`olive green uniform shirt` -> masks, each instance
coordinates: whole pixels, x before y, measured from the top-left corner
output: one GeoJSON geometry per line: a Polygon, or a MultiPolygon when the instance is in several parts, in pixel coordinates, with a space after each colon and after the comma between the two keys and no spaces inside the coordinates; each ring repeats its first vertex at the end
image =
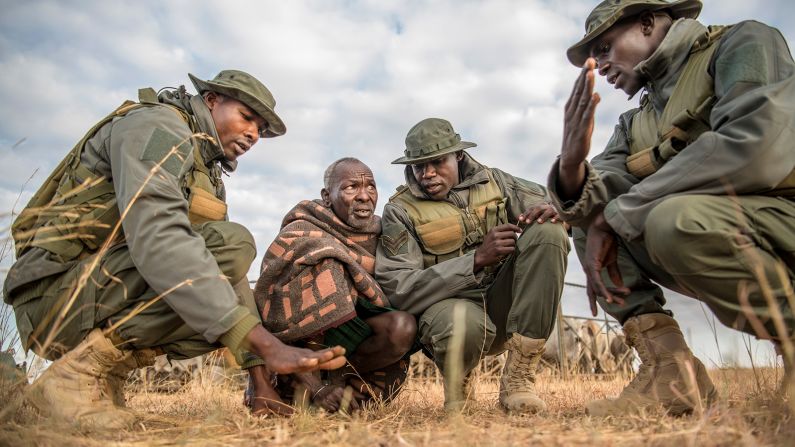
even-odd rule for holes
{"type": "MultiPolygon", "coordinates": [[[[169,107],[154,106],[137,109],[103,126],[86,144],[80,160],[95,173],[112,181],[121,213],[130,207],[122,222],[123,232],[134,264],[148,285],[159,294],[168,292],[163,299],[187,324],[211,343],[220,341],[235,351],[245,336],[259,321],[238,300],[230,284],[223,276],[215,260],[206,247],[204,239],[193,230],[188,219],[188,203],[182,187],[182,176],[189,172],[194,162],[190,147],[192,131],[183,119],[169,107]],[[153,175],[149,175],[152,169],[172,147],[188,141],[177,162],[166,165],[153,175]],[[187,280],[192,283],[173,288],[187,280]]],[[[69,269],[76,261],[63,262],[41,248],[32,248],[20,257],[10,270],[4,287],[6,300],[13,300],[13,289],[17,287],[69,269]]],[[[222,149],[216,144],[218,137],[212,118],[201,96],[183,97],[171,95],[166,101],[195,115],[200,131],[210,136],[214,142],[205,139],[195,142],[201,146],[201,153],[211,171],[220,174],[220,163],[229,172],[236,167],[224,159],[222,149]]],[[[221,183],[215,194],[223,200],[225,194],[221,183]]]]}
{"type": "MultiPolygon", "coordinates": [[[[475,246],[461,256],[424,268],[423,255],[413,223],[403,208],[391,202],[385,205],[382,220],[382,234],[397,240],[403,232],[407,232],[406,242],[394,252],[385,248],[382,242],[377,249],[375,276],[393,306],[418,316],[433,304],[450,297],[461,297],[473,292],[477,293],[487,287],[493,277],[485,275],[484,271],[473,273],[475,246]]],[[[518,222],[518,216],[534,205],[545,200],[545,188],[532,182],[512,176],[502,171],[482,165],[465,152],[460,167],[461,181],[451,189],[446,200],[461,208],[466,207],[470,186],[489,181],[486,170],[490,170],[507,200],[506,207],[509,222],[518,222]]],[[[420,198],[427,198],[408,166],[406,170],[406,182],[411,194],[420,198]]]]}
{"type": "MultiPolygon", "coordinates": [[[[586,227],[595,209],[604,208],[604,216],[617,234],[625,240],[634,240],[642,237],[647,217],[653,208],[666,198],[688,194],[726,195],[730,194],[745,195],[761,194],[772,189],[786,178],[795,167],[795,67],[786,42],[778,30],[753,20],[737,24],[724,35],[709,65],[709,73],[714,79],[714,91],[717,99],[710,117],[711,130],[703,134],[654,173],[641,180],[627,172],[626,160],[629,153],[629,131],[632,119],[639,109],[634,109],[622,114],[606,149],[586,164],[586,181],[579,197],[570,201],[562,201],[557,194],[558,163],[553,165],[548,182],[550,194],[563,218],[574,226],[586,227]]],[[[706,27],[693,19],[681,19],[676,21],[656,52],[634,68],[648,78],[646,90],[656,111],[662,112],[686,63],[689,50],[696,38],[707,31],[706,27]]]]}

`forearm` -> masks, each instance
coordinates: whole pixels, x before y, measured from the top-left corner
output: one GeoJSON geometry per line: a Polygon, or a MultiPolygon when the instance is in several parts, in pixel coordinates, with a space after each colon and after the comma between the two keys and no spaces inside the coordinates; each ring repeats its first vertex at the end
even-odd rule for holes
{"type": "Polygon", "coordinates": [[[474,250],[464,255],[427,268],[422,268],[422,258],[419,248],[414,247],[419,257],[419,264],[403,262],[385,253],[383,247],[379,247],[377,254],[375,277],[388,297],[392,305],[398,309],[406,311],[414,315],[419,315],[436,302],[455,296],[460,292],[479,286],[480,278],[474,271],[474,250]]]}
{"type": "Polygon", "coordinates": [[[557,194],[561,201],[575,201],[581,196],[586,180],[586,167],[584,161],[568,161],[561,158],[557,162],[557,180],[555,186],[557,194]]]}

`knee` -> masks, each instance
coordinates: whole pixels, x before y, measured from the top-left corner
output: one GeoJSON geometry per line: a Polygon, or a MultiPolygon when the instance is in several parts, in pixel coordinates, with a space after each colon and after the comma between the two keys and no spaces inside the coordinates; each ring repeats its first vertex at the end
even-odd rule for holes
{"type": "Polygon", "coordinates": [[[659,264],[666,264],[668,260],[677,259],[687,255],[690,250],[682,250],[682,247],[687,246],[701,235],[706,227],[693,203],[694,197],[679,196],[665,200],[654,208],[648,215],[644,230],[644,239],[647,250],[652,260],[659,264]]]}
{"type": "Polygon", "coordinates": [[[230,278],[230,282],[235,284],[245,277],[256,256],[255,242],[253,236],[243,225],[233,222],[210,222],[202,226],[200,232],[205,239],[208,249],[212,252],[224,274],[230,278]]]}
{"type": "Polygon", "coordinates": [[[394,311],[389,313],[390,320],[387,326],[387,337],[389,344],[392,348],[393,352],[401,357],[407,353],[413,346],[417,330],[417,326],[415,318],[409,313],[401,311],[394,311]]]}
{"type": "Polygon", "coordinates": [[[525,228],[517,241],[517,249],[521,252],[533,246],[539,246],[544,245],[556,250],[563,250],[563,253],[568,253],[569,247],[568,235],[563,225],[559,224],[547,223],[541,224],[533,224],[525,228]]]}

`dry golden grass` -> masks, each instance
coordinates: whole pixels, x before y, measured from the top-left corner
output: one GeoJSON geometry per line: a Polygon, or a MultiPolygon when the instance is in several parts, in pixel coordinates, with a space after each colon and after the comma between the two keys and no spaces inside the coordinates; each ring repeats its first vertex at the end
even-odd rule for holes
{"type": "Polygon", "coordinates": [[[443,395],[439,378],[410,379],[399,397],[390,405],[369,408],[353,417],[314,410],[301,411],[291,419],[251,417],[241,404],[242,388],[234,380],[214,384],[206,374],[172,395],[128,390],[128,405],[142,416],[139,424],[129,431],[85,434],[49,426],[24,405],[10,421],[4,421],[0,427],[0,445],[128,445],[132,446],[201,445],[373,445],[658,445],[703,446],[742,445],[791,445],[795,433],[787,403],[776,390],[782,373],[778,368],[756,369],[710,370],[722,398],[721,402],[701,415],[678,418],[657,414],[639,414],[619,419],[596,419],[583,414],[583,404],[591,399],[616,395],[628,380],[621,378],[601,378],[581,376],[566,380],[550,375],[540,376],[539,389],[549,405],[548,413],[538,416],[507,416],[497,406],[498,376],[484,373],[476,377],[475,398],[463,416],[447,417],[442,409],[443,395]]]}

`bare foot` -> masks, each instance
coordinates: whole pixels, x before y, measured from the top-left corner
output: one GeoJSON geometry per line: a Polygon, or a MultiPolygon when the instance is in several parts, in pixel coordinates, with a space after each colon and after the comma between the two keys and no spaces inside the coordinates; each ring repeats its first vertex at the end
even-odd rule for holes
{"type": "Polygon", "coordinates": [[[290,416],[294,413],[294,409],[282,400],[271,384],[270,379],[271,374],[266,367],[262,365],[258,365],[249,369],[249,381],[247,390],[245,392],[245,404],[250,410],[253,415],[262,416],[272,415],[285,416],[290,416]]]}

